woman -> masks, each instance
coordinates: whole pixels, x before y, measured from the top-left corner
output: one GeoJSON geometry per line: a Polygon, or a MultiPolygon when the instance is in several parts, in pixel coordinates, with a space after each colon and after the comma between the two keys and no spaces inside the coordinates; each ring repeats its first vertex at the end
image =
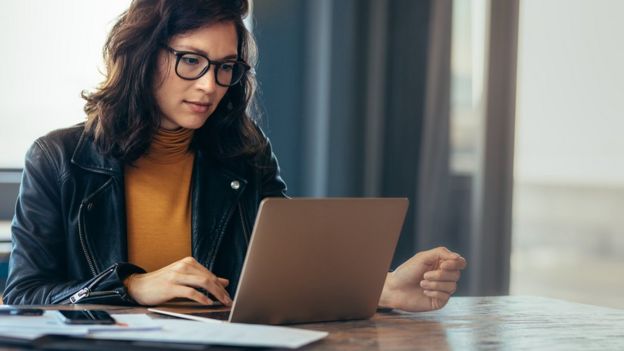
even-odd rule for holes
{"type": "MultiPolygon", "coordinates": [[[[187,298],[203,304],[214,303],[202,290],[228,306],[241,270],[252,224],[261,198],[285,196],[286,187],[268,141],[249,115],[256,80],[250,69],[255,64],[255,45],[242,21],[248,10],[248,1],[218,0],[186,1],[164,0],[135,0],[112,29],[104,49],[108,77],[94,93],[85,94],[87,123],[53,132],[37,140],[27,153],[22,182],[12,226],[13,246],[4,301],[10,304],[44,304],[91,303],[156,305],[176,298],[187,298]]],[[[409,310],[428,310],[442,307],[454,291],[466,260],[442,247],[418,254],[388,275],[379,305],[409,310]]]]}

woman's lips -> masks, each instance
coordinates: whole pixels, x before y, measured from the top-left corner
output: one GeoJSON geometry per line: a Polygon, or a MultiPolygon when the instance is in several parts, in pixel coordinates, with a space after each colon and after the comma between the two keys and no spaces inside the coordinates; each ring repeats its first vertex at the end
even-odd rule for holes
{"type": "Polygon", "coordinates": [[[211,104],[209,103],[203,103],[187,101],[184,101],[187,106],[189,106],[190,110],[195,113],[203,113],[207,112],[210,108],[211,104]]]}

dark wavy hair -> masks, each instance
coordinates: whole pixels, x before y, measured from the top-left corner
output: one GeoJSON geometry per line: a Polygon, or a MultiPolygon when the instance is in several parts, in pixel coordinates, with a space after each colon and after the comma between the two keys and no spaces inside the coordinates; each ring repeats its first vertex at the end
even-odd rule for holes
{"type": "MultiPolygon", "coordinates": [[[[131,164],[146,152],[160,124],[160,112],[153,93],[155,72],[158,54],[162,44],[166,44],[174,36],[218,22],[230,21],[235,24],[238,37],[238,56],[254,68],[258,52],[254,40],[242,21],[248,15],[249,5],[247,0],[134,0],[126,11],[121,15],[109,34],[103,50],[106,67],[106,78],[94,92],[83,92],[82,96],[86,101],[84,109],[87,115],[86,130],[91,133],[99,151],[131,164]]],[[[206,149],[211,156],[221,160],[230,158],[255,155],[267,145],[252,116],[255,106],[254,94],[257,83],[254,74],[250,70],[237,85],[230,87],[212,115],[195,134],[192,147],[206,149]]]]}

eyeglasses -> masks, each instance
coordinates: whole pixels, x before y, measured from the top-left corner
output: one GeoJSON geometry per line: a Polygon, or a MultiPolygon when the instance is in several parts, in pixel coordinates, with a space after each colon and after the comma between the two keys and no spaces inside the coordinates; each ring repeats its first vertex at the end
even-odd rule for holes
{"type": "Polygon", "coordinates": [[[181,78],[185,80],[194,80],[198,79],[208,72],[211,65],[213,65],[215,78],[217,84],[224,87],[230,87],[235,85],[242,79],[245,74],[251,67],[243,61],[229,60],[220,61],[212,60],[205,56],[196,52],[184,51],[179,51],[167,46],[162,46],[176,56],[175,72],[181,78]]]}

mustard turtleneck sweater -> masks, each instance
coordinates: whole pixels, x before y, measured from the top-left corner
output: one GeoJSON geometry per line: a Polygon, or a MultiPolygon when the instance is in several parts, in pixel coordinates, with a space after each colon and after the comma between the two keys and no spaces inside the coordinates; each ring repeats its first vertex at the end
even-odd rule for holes
{"type": "Polygon", "coordinates": [[[125,187],[127,226],[128,260],[150,272],[161,268],[180,259],[191,255],[191,182],[194,154],[189,148],[194,130],[182,129],[170,130],[159,129],[147,153],[135,162],[134,166],[125,166],[125,187]]]}

